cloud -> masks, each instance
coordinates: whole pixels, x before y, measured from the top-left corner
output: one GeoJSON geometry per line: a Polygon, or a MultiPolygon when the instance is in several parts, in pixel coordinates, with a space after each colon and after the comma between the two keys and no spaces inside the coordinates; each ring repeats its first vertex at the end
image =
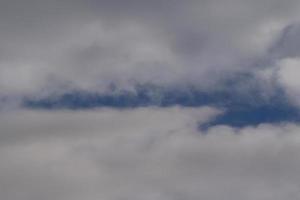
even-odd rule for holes
{"type": "Polygon", "coordinates": [[[287,58],[279,61],[277,65],[278,66],[277,71],[278,77],[278,81],[284,89],[289,96],[291,101],[297,105],[299,105],[299,101],[300,89],[299,91],[300,84],[299,77],[298,79],[297,75],[300,71],[299,70],[300,62],[299,58],[287,58]]]}
{"type": "Polygon", "coordinates": [[[298,80],[297,75],[299,72],[299,65],[300,53],[299,55],[300,45],[296,37],[299,35],[299,23],[294,23],[286,27],[285,27],[276,41],[270,49],[267,63],[267,67],[261,69],[257,71],[257,77],[261,77],[260,78],[266,87],[267,86],[265,91],[271,91],[275,88],[280,88],[288,97],[291,103],[295,105],[299,105],[299,89],[300,83],[298,80]]]}
{"type": "Polygon", "coordinates": [[[294,107],[285,101],[285,93],[293,103],[299,106],[300,84],[297,77],[299,61],[298,35],[300,1],[296,0],[221,0],[188,0],[184,1],[138,0],[0,0],[0,9],[0,189],[1,199],[10,200],[79,200],[83,199],[92,200],[135,200],[227,199],[264,200],[299,199],[299,174],[300,126],[296,123],[261,124],[263,120],[270,122],[293,121],[299,112],[291,113],[294,107]],[[162,101],[171,102],[168,107],[152,107],[116,109],[107,108],[74,111],[61,109],[55,110],[33,110],[18,107],[20,102],[32,101],[32,106],[51,100],[55,103],[66,97],[66,105],[78,105],[80,97],[87,104],[92,101],[79,94],[105,101],[106,105],[115,105],[127,98],[135,103],[152,102],[159,106],[162,101]],[[260,125],[240,128],[216,124],[234,119],[239,123],[242,118],[260,125]],[[202,93],[207,104],[216,105],[221,102],[228,115],[221,115],[223,110],[210,107],[199,107],[202,93]],[[269,104],[271,98],[282,95],[274,104],[269,104]],[[174,104],[199,106],[195,107],[173,107],[174,104]],[[144,88],[147,93],[140,97],[138,89],[144,88]],[[113,104],[106,98],[117,99],[117,103],[113,104]]]}
{"type": "Polygon", "coordinates": [[[298,37],[300,30],[300,24],[298,23],[294,23],[296,24],[292,24],[284,28],[282,32],[280,37],[279,37],[277,42],[275,42],[273,48],[271,48],[271,52],[278,58],[286,58],[299,57],[300,55],[300,44],[297,38],[299,38],[298,37]]]}
{"type": "Polygon", "coordinates": [[[0,87],[2,95],[38,95],[58,93],[76,89],[80,89],[88,91],[105,92],[111,83],[129,90],[136,84],[153,83],[160,85],[178,85],[191,84],[206,90],[214,88],[218,85],[220,80],[228,78],[235,73],[256,70],[253,66],[261,58],[267,56],[268,50],[278,38],[285,27],[295,22],[299,17],[299,2],[295,0],[281,1],[267,0],[246,2],[248,1],[225,0],[222,4],[218,1],[196,1],[190,0],[183,2],[175,0],[168,1],[104,0],[98,1],[90,0],[86,1],[76,0],[51,1],[47,0],[39,1],[29,0],[25,2],[17,0],[10,1],[4,0],[1,4],[1,22],[0,75],[0,87]]]}
{"type": "Polygon", "coordinates": [[[174,199],[256,199],[261,200],[298,199],[300,195],[299,190],[299,163],[298,154],[300,145],[299,126],[295,124],[281,124],[275,125],[265,124],[255,127],[236,129],[226,126],[217,126],[210,128],[206,133],[198,131],[198,123],[203,123],[215,117],[221,111],[211,108],[187,108],[173,107],[164,109],[152,108],[143,108],[132,110],[123,110],[103,109],[91,111],[54,111],[50,112],[21,110],[1,113],[0,156],[1,161],[0,170],[0,189],[1,197],[8,200],[22,199],[69,200],[86,199],[90,200],[99,199],[109,200],[130,199],[157,199],[161,200],[174,199]]]}

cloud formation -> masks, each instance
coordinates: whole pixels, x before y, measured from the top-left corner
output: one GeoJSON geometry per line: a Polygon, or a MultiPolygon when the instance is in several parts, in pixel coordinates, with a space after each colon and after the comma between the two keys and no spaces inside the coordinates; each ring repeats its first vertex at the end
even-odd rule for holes
{"type": "MultiPolygon", "coordinates": [[[[41,1],[29,0],[25,2],[17,0],[11,1],[4,0],[0,3],[1,10],[0,87],[2,95],[45,95],[77,89],[102,92],[106,90],[112,83],[121,88],[132,90],[135,84],[154,83],[160,85],[180,85],[191,84],[206,90],[216,88],[220,80],[229,79],[233,74],[241,72],[255,71],[258,62],[262,59],[269,57],[268,51],[280,37],[284,30],[299,19],[299,2],[295,0],[289,0],[284,2],[275,0],[251,1],[226,0],[221,2],[215,0],[211,1],[202,0],[198,1],[190,0],[183,2],[175,0],[168,1],[104,0],[97,1],[91,0],[86,1],[76,0],[51,1],[45,0],[41,1]]],[[[282,48],[288,50],[297,49],[291,39],[286,39],[282,48]]],[[[292,32],[289,37],[297,37],[292,32]]]]}
{"type": "Polygon", "coordinates": [[[299,126],[294,124],[271,125],[265,124],[255,127],[247,127],[240,130],[225,126],[216,126],[205,132],[198,131],[198,123],[203,123],[217,115],[220,111],[210,108],[191,109],[176,107],[167,109],[149,108],[122,111],[107,109],[77,112],[71,111],[58,111],[54,112],[36,111],[20,111],[10,112],[0,116],[1,133],[0,154],[0,188],[1,198],[9,200],[21,199],[30,200],[46,199],[59,200],[102,199],[106,200],[133,199],[156,199],[160,200],[177,199],[207,199],[211,200],[224,199],[236,200],[241,199],[273,200],[286,199],[296,199],[300,198],[299,187],[299,158],[298,154],[300,146],[299,126]]]}
{"type": "Polygon", "coordinates": [[[300,162],[299,158],[300,140],[299,111],[293,105],[299,106],[300,86],[298,75],[300,62],[299,25],[300,0],[184,0],[22,0],[0,0],[0,198],[7,200],[99,200],[181,200],[218,199],[231,200],[295,200],[300,198],[300,162]],[[65,105],[56,110],[50,110],[57,105],[65,105]],[[233,128],[235,122],[243,127],[233,128]],[[83,104],[90,110],[81,110],[83,104]],[[100,104],[103,108],[93,110],[100,104]],[[200,107],[206,105],[217,107],[200,107]],[[246,126],[252,123],[257,126],[246,126]],[[42,110],[32,108],[47,108],[42,110]]]}

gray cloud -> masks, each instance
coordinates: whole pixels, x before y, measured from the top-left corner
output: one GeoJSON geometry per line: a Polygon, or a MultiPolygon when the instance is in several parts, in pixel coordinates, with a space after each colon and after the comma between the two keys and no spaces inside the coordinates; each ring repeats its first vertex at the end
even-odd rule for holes
{"type": "Polygon", "coordinates": [[[220,1],[197,1],[189,0],[184,2],[175,0],[169,1],[138,1],[134,0],[92,1],[67,1],[39,1],[29,0],[25,2],[16,0],[8,1],[3,0],[1,4],[1,29],[0,68],[1,72],[0,87],[2,94],[36,94],[58,92],[76,88],[94,91],[103,91],[113,82],[120,87],[130,89],[135,82],[142,83],[148,82],[166,85],[179,84],[193,84],[203,88],[210,89],[215,87],[220,79],[238,71],[252,71],[251,65],[258,59],[267,55],[267,51],[286,26],[298,20],[299,2],[294,0],[282,1],[267,0],[246,2],[233,0],[220,1]]]}
{"type": "MultiPolygon", "coordinates": [[[[76,89],[95,92],[104,92],[112,84],[123,89],[133,90],[135,84],[149,83],[166,86],[174,86],[190,84],[204,90],[218,88],[220,80],[224,81],[238,73],[253,73],[258,81],[239,81],[240,86],[232,85],[243,93],[250,87],[261,87],[271,94],[274,86],[280,85],[296,104],[298,104],[300,84],[298,80],[299,52],[297,40],[300,2],[296,0],[222,0],[189,0],[185,1],[173,0],[86,0],[50,0],[1,0],[0,5],[0,101],[15,108],[18,100],[12,100],[14,96],[46,96],[76,89]],[[261,65],[260,60],[267,61],[261,65]]],[[[191,199],[226,200],[251,199],[264,200],[299,199],[300,168],[299,151],[299,124],[266,124],[238,129],[226,126],[216,126],[203,133],[197,129],[199,125],[212,119],[222,111],[212,108],[140,108],[132,110],[119,110],[105,109],[85,111],[54,111],[10,110],[1,106],[0,119],[0,199],[11,200],[62,200],[101,199],[106,200],[147,199],[170,200],[191,199]]]]}
{"type": "Polygon", "coordinates": [[[9,112],[1,116],[0,171],[0,188],[1,198],[9,200],[21,199],[30,200],[41,199],[50,200],[108,199],[112,200],[127,199],[212,199],[256,199],[260,200],[299,199],[299,126],[294,124],[270,125],[266,124],[255,127],[248,127],[241,129],[235,129],[224,126],[213,127],[205,134],[197,131],[197,121],[204,122],[215,116],[220,111],[210,108],[188,109],[175,107],[166,109],[150,108],[122,111],[106,109],[80,112],[62,111],[51,112],[21,111],[9,112]]]}
{"type": "Polygon", "coordinates": [[[298,39],[300,30],[300,26],[297,22],[297,24],[292,24],[286,27],[282,32],[282,34],[280,38],[279,36],[278,42],[275,43],[273,48],[271,48],[272,55],[273,54],[278,58],[295,57],[299,57],[300,55],[300,44],[298,39]]]}

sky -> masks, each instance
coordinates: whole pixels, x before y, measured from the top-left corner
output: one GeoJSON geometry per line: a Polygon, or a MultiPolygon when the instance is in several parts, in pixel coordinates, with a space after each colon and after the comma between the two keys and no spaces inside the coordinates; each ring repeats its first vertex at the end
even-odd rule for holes
{"type": "Polygon", "coordinates": [[[97,200],[241,200],[298,200],[300,196],[300,100],[300,0],[290,0],[104,0],[0,0],[0,198],[6,200],[97,200]]]}

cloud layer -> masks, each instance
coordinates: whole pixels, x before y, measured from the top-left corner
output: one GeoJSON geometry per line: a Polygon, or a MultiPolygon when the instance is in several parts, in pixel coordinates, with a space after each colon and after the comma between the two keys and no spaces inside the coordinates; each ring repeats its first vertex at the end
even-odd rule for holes
{"type": "Polygon", "coordinates": [[[184,0],[14,0],[0,0],[0,199],[11,200],[154,200],[222,200],[298,200],[300,196],[300,161],[299,157],[300,143],[299,109],[300,83],[298,78],[300,62],[300,27],[300,0],[184,0]]]}
{"type": "Polygon", "coordinates": [[[50,200],[75,200],[85,199],[89,200],[100,199],[109,200],[134,199],[156,199],[160,200],[177,199],[207,199],[211,200],[224,199],[232,200],[245,199],[269,200],[290,199],[299,199],[299,168],[300,163],[298,154],[300,146],[299,126],[294,124],[271,125],[265,124],[255,127],[248,127],[241,129],[235,129],[225,126],[216,126],[205,132],[198,131],[198,123],[203,123],[217,115],[220,111],[210,108],[191,109],[176,107],[164,109],[152,108],[144,108],[122,111],[107,109],[80,112],[68,111],[45,112],[39,111],[20,111],[10,112],[0,116],[1,133],[0,152],[0,187],[1,198],[9,200],[21,199],[36,200],[41,199],[50,200]]]}
{"type": "Polygon", "coordinates": [[[297,43],[293,43],[296,37],[297,28],[287,31],[287,27],[297,23],[299,16],[299,2],[295,0],[289,0],[284,2],[275,0],[251,1],[252,2],[231,0],[221,1],[196,1],[190,0],[183,2],[175,0],[167,1],[106,0],[96,1],[92,0],[84,1],[79,0],[73,1],[51,1],[45,0],[41,1],[29,0],[25,2],[16,0],[12,1],[3,0],[0,4],[1,10],[0,87],[2,95],[47,95],[77,89],[89,91],[103,92],[113,83],[118,87],[130,90],[137,84],[152,83],[160,85],[181,85],[190,84],[206,90],[214,89],[223,79],[230,79],[235,73],[257,71],[257,66],[264,67],[273,67],[269,64],[260,64],[261,60],[273,60],[274,54],[270,55],[270,49],[275,48],[276,55],[283,57],[296,52],[298,48],[297,43]],[[288,32],[282,39],[283,32],[288,32]]]}

